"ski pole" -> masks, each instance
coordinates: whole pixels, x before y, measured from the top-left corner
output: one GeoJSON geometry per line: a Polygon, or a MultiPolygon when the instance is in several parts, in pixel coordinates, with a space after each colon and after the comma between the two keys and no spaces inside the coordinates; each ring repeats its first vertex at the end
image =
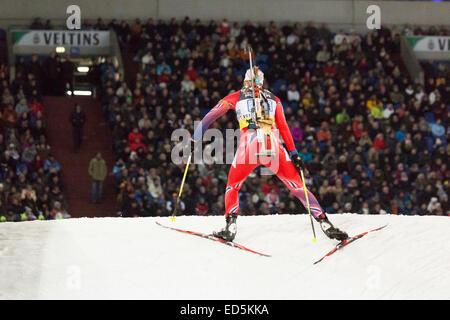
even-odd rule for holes
{"type": "Polygon", "coordinates": [[[316,237],[315,230],[312,218],[312,216],[310,208],[309,200],[307,192],[306,183],[304,177],[303,171],[301,167],[300,169],[301,177],[303,184],[303,188],[304,188],[307,205],[307,207],[309,214],[312,228],[314,239],[313,237],[313,242],[316,242],[316,237]]]}
{"type": "Polygon", "coordinates": [[[256,126],[257,121],[256,108],[256,93],[255,86],[254,82],[255,78],[253,67],[252,58],[252,50],[251,46],[248,46],[249,59],[250,69],[252,88],[252,94],[253,100],[252,98],[251,118],[251,122],[249,125],[249,129],[254,129],[258,126],[256,126]]]}
{"type": "Polygon", "coordinates": [[[175,218],[177,210],[179,204],[182,191],[183,190],[184,184],[187,174],[188,169],[190,164],[192,153],[190,153],[186,166],[179,192],[175,206],[171,219],[173,220],[171,221],[175,221],[175,218]]]}

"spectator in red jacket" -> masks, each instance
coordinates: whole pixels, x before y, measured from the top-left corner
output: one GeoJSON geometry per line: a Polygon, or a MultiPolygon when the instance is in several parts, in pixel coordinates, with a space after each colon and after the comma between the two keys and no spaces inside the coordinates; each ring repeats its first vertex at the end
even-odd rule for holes
{"type": "Polygon", "coordinates": [[[171,79],[171,76],[169,72],[165,69],[162,74],[158,75],[157,79],[159,84],[164,83],[169,83],[171,79]]]}
{"type": "Polygon", "coordinates": [[[146,153],[146,148],[143,142],[143,135],[140,133],[138,128],[136,127],[134,128],[133,128],[132,132],[129,133],[128,138],[128,143],[131,151],[135,151],[140,148],[142,148],[146,153]]]}
{"type": "Polygon", "coordinates": [[[136,151],[140,148],[144,149],[143,150],[143,152],[147,152],[147,147],[146,149],[145,143],[144,145],[138,137],[134,142],[130,144],[130,150],[132,151],[136,151]]]}
{"type": "Polygon", "coordinates": [[[330,130],[328,129],[328,125],[325,121],[321,123],[321,127],[318,131],[317,134],[317,138],[319,142],[324,142],[328,141],[332,139],[332,136],[330,130]]]}
{"type": "Polygon", "coordinates": [[[379,151],[386,148],[386,144],[384,139],[384,135],[382,133],[378,133],[373,143],[373,147],[377,150],[379,151]]]}
{"type": "Polygon", "coordinates": [[[6,126],[7,125],[9,127],[13,127],[16,123],[18,119],[18,115],[16,111],[14,110],[13,105],[9,104],[6,108],[3,113],[3,117],[2,118],[6,126]]]}
{"type": "Polygon", "coordinates": [[[330,77],[334,78],[336,75],[338,71],[338,70],[334,64],[333,65],[333,61],[329,60],[325,66],[323,68],[323,73],[324,77],[330,77]]]}
{"type": "Polygon", "coordinates": [[[38,111],[44,112],[42,111],[44,110],[42,105],[37,99],[33,97],[31,100],[31,102],[29,104],[29,109],[33,115],[36,115],[38,111]]]}
{"type": "Polygon", "coordinates": [[[136,142],[138,138],[141,142],[143,140],[143,136],[139,131],[138,127],[134,127],[132,131],[128,135],[128,141],[129,145],[136,142]]]}
{"type": "Polygon", "coordinates": [[[262,191],[266,197],[272,190],[275,190],[275,193],[278,194],[279,194],[279,189],[278,185],[274,184],[274,183],[270,178],[267,182],[262,185],[262,191]]]}
{"type": "Polygon", "coordinates": [[[223,36],[228,36],[229,32],[230,32],[231,28],[229,24],[227,19],[224,19],[220,26],[220,31],[223,36]]]}
{"type": "Polygon", "coordinates": [[[205,198],[201,197],[200,196],[199,201],[196,206],[196,214],[199,215],[204,215],[208,212],[209,208],[208,204],[206,203],[205,198]]]}
{"type": "Polygon", "coordinates": [[[198,77],[198,73],[195,69],[193,64],[193,60],[190,60],[188,64],[188,66],[187,70],[184,74],[189,76],[190,80],[194,82],[194,84],[198,77]]]}
{"type": "Polygon", "coordinates": [[[364,128],[364,126],[361,120],[361,118],[358,118],[354,120],[352,124],[353,134],[356,140],[359,140],[363,134],[363,133],[367,132],[364,128]]]}

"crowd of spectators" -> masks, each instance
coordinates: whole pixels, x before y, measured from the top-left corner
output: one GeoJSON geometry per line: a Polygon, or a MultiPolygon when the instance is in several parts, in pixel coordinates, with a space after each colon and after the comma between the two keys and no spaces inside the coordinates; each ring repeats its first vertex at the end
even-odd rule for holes
{"type": "MultiPolygon", "coordinates": [[[[442,63],[422,63],[428,77],[424,85],[412,82],[398,63],[398,42],[400,31],[406,35],[449,35],[446,27],[405,26],[402,30],[385,28],[360,35],[351,30],[332,33],[326,25],[293,23],[260,25],[249,22],[242,24],[220,21],[200,22],[186,18],[182,21],[149,20],[144,23],[138,19],[132,23],[114,20],[107,24],[101,19],[82,28],[105,30],[114,29],[123,49],[134,54],[134,62],[139,66],[136,78],[125,78],[117,73],[117,68],[108,58],[98,66],[98,80],[101,84],[103,109],[113,131],[113,147],[117,161],[113,169],[118,195],[118,203],[123,216],[169,215],[173,210],[184,167],[171,162],[171,153],[174,143],[169,139],[174,129],[183,128],[193,131],[194,121],[200,120],[222,97],[241,87],[244,72],[249,65],[244,48],[250,43],[255,50],[255,62],[265,73],[267,87],[282,100],[288,122],[297,148],[306,161],[311,175],[306,182],[328,213],[355,212],[362,214],[450,215],[448,200],[449,112],[449,67],[442,63]]],[[[0,221],[18,221],[69,217],[60,179],[60,166],[52,154],[47,139],[42,94],[63,94],[69,89],[73,66],[69,60],[53,54],[43,62],[35,55],[29,61],[20,56],[16,65],[16,79],[10,84],[8,65],[0,63],[0,221]]],[[[197,164],[190,167],[181,203],[182,214],[224,214],[224,194],[229,164],[197,164]]],[[[242,187],[240,194],[241,215],[306,212],[301,205],[275,177],[262,175],[256,170],[242,187]]],[[[230,112],[213,124],[217,129],[236,128],[235,115],[230,112]]],[[[32,29],[52,29],[50,21],[43,23],[38,19],[33,22],[32,29]]]]}
{"type": "MultiPolygon", "coordinates": [[[[255,50],[255,62],[265,73],[265,85],[280,98],[297,148],[306,161],[311,177],[305,181],[328,213],[354,212],[362,214],[449,215],[448,188],[449,177],[448,158],[450,154],[448,117],[449,95],[448,70],[428,79],[424,85],[411,81],[399,62],[398,46],[400,33],[397,29],[383,28],[361,35],[351,30],[332,33],[326,25],[291,23],[280,25],[274,22],[263,25],[248,22],[241,24],[224,21],[192,21],[187,17],[182,21],[170,20],[122,22],[112,21],[108,26],[116,31],[120,44],[125,51],[132,52],[138,68],[137,78],[117,76],[117,71],[108,60],[99,65],[104,113],[113,131],[113,147],[117,160],[113,172],[116,183],[120,208],[123,216],[169,215],[172,211],[184,168],[171,162],[171,151],[174,145],[170,138],[174,129],[183,128],[193,131],[194,121],[199,121],[223,96],[241,88],[244,73],[248,66],[245,49],[249,43],[255,50]]],[[[224,214],[224,194],[229,164],[195,164],[190,167],[182,197],[181,214],[224,214]]],[[[261,175],[257,169],[240,189],[240,214],[305,213],[303,207],[274,176],[261,175]]],[[[217,129],[237,128],[235,115],[231,111],[213,124],[217,129]]]]}
{"type": "Polygon", "coordinates": [[[74,63],[70,61],[69,56],[65,55],[59,55],[52,51],[48,56],[40,56],[36,54],[29,56],[18,56],[16,60],[15,67],[16,77],[27,81],[30,82],[34,81],[39,89],[39,94],[57,96],[65,95],[68,90],[73,91],[74,63]],[[33,79],[27,79],[31,72],[33,79]]]}
{"type": "Polygon", "coordinates": [[[16,221],[56,219],[69,217],[60,179],[61,167],[53,155],[47,139],[45,112],[41,97],[43,84],[46,84],[42,80],[45,73],[40,61],[35,57],[27,63],[21,63],[14,81],[10,83],[9,70],[7,64],[0,64],[0,222],[9,221],[16,221]]]}
{"type": "Polygon", "coordinates": [[[421,25],[413,26],[408,25],[404,26],[403,31],[406,36],[417,36],[421,35],[434,36],[448,36],[450,33],[449,27],[444,25],[442,26],[433,26],[435,25],[427,26],[419,26],[421,25]]]}

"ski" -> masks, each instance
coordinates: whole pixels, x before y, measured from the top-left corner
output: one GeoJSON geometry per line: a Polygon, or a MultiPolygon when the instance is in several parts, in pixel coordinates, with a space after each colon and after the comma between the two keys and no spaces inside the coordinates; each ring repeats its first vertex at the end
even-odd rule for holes
{"type": "Polygon", "coordinates": [[[194,235],[203,238],[218,242],[226,245],[232,247],[239,249],[259,255],[267,257],[270,257],[270,255],[259,252],[248,248],[244,246],[231,241],[227,241],[217,237],[211,234],[206,234],[198,232],[180,229],[167,226],[163,225],[156,221],[156,224],[162,227],[187,234],[194,235]]]}
{"type": "Polygon", "coordinates": [[[313,263],[316,264],[320,262],[325,258],[331,255],[356,240],[361,238],[369,233],[380,230],[386,227],[387,225],[387,224],[380,227],[370,230],[354,236],[350,237],[336,245],[333,249],[326,254],[320,259],[313,263]]]}

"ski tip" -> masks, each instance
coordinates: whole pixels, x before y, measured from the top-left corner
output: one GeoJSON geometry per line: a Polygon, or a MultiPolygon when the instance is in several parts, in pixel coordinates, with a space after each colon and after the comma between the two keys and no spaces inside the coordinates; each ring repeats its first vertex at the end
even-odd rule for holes
{"type": "Polygon", "coordinates": [[[385,224],[373,230],[370,231],[375,231],[383,229],[389,225],[388,223],[385,224]]]}

